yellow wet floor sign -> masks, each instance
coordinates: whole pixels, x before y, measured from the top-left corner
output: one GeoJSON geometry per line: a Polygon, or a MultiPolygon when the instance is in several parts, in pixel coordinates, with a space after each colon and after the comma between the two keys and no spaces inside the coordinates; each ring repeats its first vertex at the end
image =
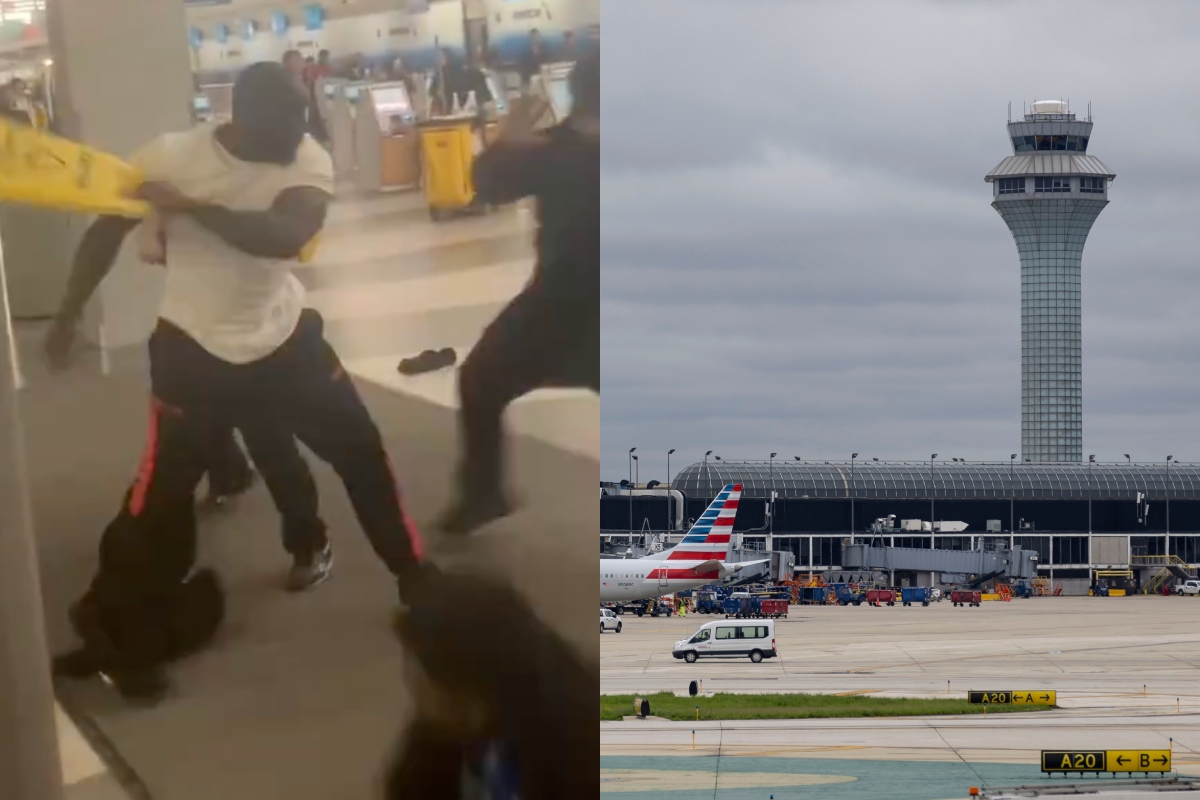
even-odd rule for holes
{"type": "MultiPolygon", "coordinates": [[[[0,117],[0,203],[14,203],[89,214],[120,216],[141,219],[151,213],[148,204],[131,196],[144,179],[140,171],[116,156],[0,117]]],[[[301,262],[311,261],[319,244],[319,234],[298,254],[301,262]]]]}
{"type": "Polygon", "coordinates": [[[4,119],[0,119],[0,202],[16,203],[77,212],[115,215],[140,218],[148,213],[148,205],[129,196],[142,181],[139,171],[116,156],[4,119]]]}

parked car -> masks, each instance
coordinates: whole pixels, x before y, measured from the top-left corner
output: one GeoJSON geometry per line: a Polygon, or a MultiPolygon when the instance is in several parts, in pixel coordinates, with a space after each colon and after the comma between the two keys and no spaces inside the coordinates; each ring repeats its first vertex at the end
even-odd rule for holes
{"type": "Polygon", "coordinates": [[[1188,595],[1195,596],[1200,595],[1200,580],[1187,580],[1182,583],[1176,585],[1175,590],[1176,594],[1183,595],[1188,595]]]}
{"type": "Polygon", "coordinates": [[[752,662],[759,663],[765,658],[776,657],[774,619],[764,619],[751,622],[722,620],[706,623],[690,637],[675,643],[672,653],[673,657],[693,663],[700,657],[717,657],[748,656],[752,662]]]}
{"type": "Polygon", "coordinates": [[[608,630],[612,630],[620,634],[622,628],[622,623],[610,609],[604,608],[600,608],[600,630],[601,634],[608,630]]]}

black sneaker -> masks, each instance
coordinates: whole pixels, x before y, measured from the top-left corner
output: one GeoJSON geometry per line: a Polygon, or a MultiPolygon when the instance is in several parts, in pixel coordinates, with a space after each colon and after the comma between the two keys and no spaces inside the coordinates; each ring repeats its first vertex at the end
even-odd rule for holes
{"type": "Polygon", "coordinates": [[[312,554],[295,556],[287,578],[287,590],[293,592],[301,592],[323,583],[330,577],[333,564],[333,551],[330,543],[326,543],[324,549],[312,554]]]}
{"type": "Polygon", "coordinates": [[[150,706],[155,705],[165,698],[169,685],[165,671],[160,666],[135,670],[102,672],[101,677],[114,686],[124,699],[137,705],[150,706]]]}
{"type": "Polygon", "coordinates": [[[511,515],[516,509],[517,505],[502,494],[497,494],[489,497],[470,497],[466,499],[460,498],[443,515],[437,523],[437,528],[446,534],[457,536],[466,536],[495,521],[511,515]]]}
{"type": "Polygon", "coordinates": [[[74,650],[54,657],[52,661],[52,675],[57,678],[66,678],[80,680],[90,678],[99,674],[102,667],[100,660],[94,653],[85,647],[74,650]]]}

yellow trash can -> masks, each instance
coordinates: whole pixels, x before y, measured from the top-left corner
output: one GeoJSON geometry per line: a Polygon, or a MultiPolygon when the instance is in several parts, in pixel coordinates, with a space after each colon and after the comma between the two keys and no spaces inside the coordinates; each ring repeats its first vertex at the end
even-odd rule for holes
{"type": "Polygon", "coordinates": [[[473,164],[480,146],[476,131],[476,117],[457,117],[419,122],[424,190],[432,219],[440,220],[455,212],[465,211],[474,208],[475,192],[472,177],[473,164]]]}

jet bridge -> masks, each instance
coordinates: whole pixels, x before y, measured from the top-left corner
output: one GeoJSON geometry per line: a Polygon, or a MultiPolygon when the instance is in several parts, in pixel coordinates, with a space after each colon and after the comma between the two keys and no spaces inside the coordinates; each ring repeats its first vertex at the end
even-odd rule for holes
{"type": "Polygon", "coordinates": [[[849,570],[869,570],[935,572],[977,576],[977,582],[999,576],[1009,579],[1030,578],[1036,576],[1037,558],[1035,551],[1017,549],[975,550],[968,551],[889,547],[847,543],[842,545],[842,567],[849,570]]]}

